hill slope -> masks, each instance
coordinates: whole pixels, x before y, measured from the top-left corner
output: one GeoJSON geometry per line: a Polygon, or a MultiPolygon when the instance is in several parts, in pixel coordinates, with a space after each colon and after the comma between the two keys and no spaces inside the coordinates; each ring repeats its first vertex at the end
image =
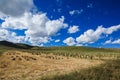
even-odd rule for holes
{"type": "Polygon", "coordinates": [[[32,46],[26,44],[18,43],[14,43],[6,41],[0,41],[0,48],[1,46],[4,47],[9,47],[13,48],[26,49],[30,49],[34,46],[32,46]]]}

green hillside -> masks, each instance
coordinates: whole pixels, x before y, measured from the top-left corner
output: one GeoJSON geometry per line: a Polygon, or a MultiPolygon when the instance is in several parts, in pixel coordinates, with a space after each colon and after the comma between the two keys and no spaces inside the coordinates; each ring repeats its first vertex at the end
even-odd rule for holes
{"type": "Polygon", "coordinates": [[[117,58],[120,53],[120,49],[115,49],[101,48],[85,47],[72,46],[68,46],[54,47],[44,47],[32,46],[25,44],[17,43],[13,43],[6,41],[0,41],[0,51],[1,53],[7,50],[13,50],[11,49],[16,50],[18,50],[32,53],[41,54],[41,53],[48,54],[52,53],[52,54],[65,56],[70,57],[80,57],[78,58],[89,56],[90,59],[92,56],[104,57],[103,56],[105,57],[106,56],[117,56],[117,58]]]}

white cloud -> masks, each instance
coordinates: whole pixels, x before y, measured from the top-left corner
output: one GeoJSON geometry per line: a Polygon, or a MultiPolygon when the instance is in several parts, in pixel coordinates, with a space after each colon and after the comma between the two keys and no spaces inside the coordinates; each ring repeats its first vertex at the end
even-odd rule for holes
{"type": "Polygon", "coordinates": [[[46,37],[32,37],[32,36],[28,39],[26,40],[28,41],[34,45],[40,45],[44,43],[46,43],[52,40],[50,39],[52,38],[46,37]]]}
{"type": "MultiPolygon", "coordinates": [[[[1,19],[5,22],[2,22],[0,26],[6,31],[6,34],[7,34],[7,31],[9,34],[9,29],[13,29],[16,30],[14,29],[23,30],[24,28],[25,32],[24,31],[25,35],[25,41],[27,41],[33,44],[39,44],[46,43],[50,41],[51,41],[51,36],[53,36],[57,34],[57,33],[60,29],[68,27],[69,26],[65,23],[64,22],[64,16],[61,16],[61,18],[54,20],[50,20],[46,15],[46,13],[40,13],[42,12],[34,13],[30,12],[30,10],[34,10],[35,6],[33,2],[33,0],[9,0],[11,1],[5,0],[1,0],[0,3],[0,19],[1,19]]],[[[16,37],[16,38],[18,42],[20,38],[22,41],[22,38],[24,36],[13,36],[16,37]]],[[[2,35],[5,35],[5,34],[1,34],[0,37],[3,39],[2,35]]],[[[7,40],[9,38],[7,37],[5,38],[3,38],[7,40]]],[[[11,37],[11,35],[8,35],[9,36],[11,37]]]]}
{"type": "Polygon", "coordinates": [[[76,46],[84,46],[81,44],[76,44],[76,46]]]}
{"type": "Polygon", "coordinates": [[[4,29],[0,29],[0,40],[3,40],[7,38],[9,34],[9,32],[8,31],[4,29]]]}
{"type": "Polygon", "coordinates": [[[72,46],[76,44],[75,41],[75,39],[71,37],[67,38],[62,42],[64,43],[68,45],[68,46],[72,46]]]}
{"type": "Polygon", "coordinates": [[[46,43],[52,40],[51,37],[52,36],[56,35],[57,33],[60,29],[68,27],[69,26],[65,23],[64,22],[64,16],[61,16],[61,18],[54,20],[50,20],[46,15],[46,13],[38,12],[37,14],[36,12],[34,13],[30,12],[30,10],[34,10],[35,6],[33,2],[33,0],[9,0],[11,1],[5,0],[1,0],[0,3],[0,20],[1,18],[4,22],[3,21],[1,25],[0,26],[2,27],[0,36],[1,41],[2,39],[7,40],[9,39],[10,41],[10,38],[12,42],[21,42],[19,41],[20,39],[24,41],[24,40],[36,45],[38,44],[42,45],[40,44],[46,43]],[[16,30],[16,29],[19,30],[23,30],[24,28],[25,32],[25,35],[23,36],[17,36],[16,33],[10,32],[9,29],[16,30]],[[13,41],[14,38],[13,37],[15,37],[15,41],[14,39],[13,41]],[[2,35],[6,35],[7,36],[4,36],[2,35]],[[12,40],[11,38],[12,38],[13,38],[12,40]],[[4,31],[4,34],[3,33],[4,31]],[[10,35],[11,34],[13,35],[10,35]]]}
{"type": "Polygon", "coordinates": [[[104,43],[107,44],[120,44],[120,39],[119,39],[112,41],[113,40],[108,40],[104,43]]]}
{"type": "Polygon", "coordinates": [[[69,25],[63,23],[64,21],[64,17],[63,16],[57,20],[50,20],[46,22],[46,28],[48,35],[53,35],[58,32],[61,28],[65,28],[69,25]]]}
{"type": "Polygon", "coordinates": [[[79,31],[79,27],[78,29],[79,26],[74,26],[76,25],[72,26],[73,27],[70,26],[69,30],[68,28],[68,33],[75,33],[79,31]]]}
{"type": "Polygon", "coordinates": [[[56,43],[61,41],[58,39],[54,41],[56,42],[56,43]]]}
{"type": "Polygon", "coordinates": [[[120,44],[120,39],[116,39],[118,40],[113,41],[112,44],[120,44]]]}
{"type": "Polygon", "coordinates": [[[101,38],[101,35],[104,34],[106,35],[111,34],[116,31],[120,29],[120,25],[115,25],[117,26],[112,26],[108,28],[104,28],[103,26],[98,26],[98,27],[95,31],[91,29],[90,29],[85,32],[83,33],[85,34],[82,34],[78,37],[76,39],[77,43],[93,43],[101,38]]]}
{"type": "Polygon", "coordinates": [[[68,26],[65,22],[64,24],[64,19],[63,15],[61,18],[55,20],[51,20],[47,17],[45,13],[38,13],[34,14],[26,12],[23,16],[18,18],[17,16],[17,18],[13,17],[9,17],[5,18],[5,20],[2,24],[2,28],[4,28],[9,29],[7,28],[14,29],[26,29],[25,33],[26,37],[26,42],[27,40],[33,44],[44,43],[50,42],[49,41],[51,38],[50,37],[57,34],[57,33],[60,29],[68,27],[68,26]]]}
{"type": "Polygon", "coordinates": [[[115,25],[117,26],[112,26],[108,28],[105,28],[105,31],[102,33],[107,34],[111,34],[115,31],[116,31],[120,29],[120,25],[115,25]]]}
{"type": "Polygon", "coordinates": [[[31,24],[30,19],[32,18],[32,14],[30,13],[24,13],[24,16],[17,18],[19,17],[15,18],[17,17],[7,17],[3,20],[6,20],[2,23],[2,27],[5,28],[18,29],[27,29],[27,27],[31,24]]]}
{"type": "Polygon", "coordinates": [[[33,0],[9,0],[11,1],[5,0],[0,0],[0,18],[4,16],[9,16],[18,17],[22,15],[26,12],[29,12],[33,7],[34,9],[34,5],[33,0]]]}
{"type": "Polygon", "coordinates": [[[16,43],[23,43],[25,40],[25,36],[17,36],[15,32],[12,32],[5,29],[0,28],[0,41],[5,40],[10,41],[16,43]]]}
{"type": "Polygon", "coordinates": [[[81,14],[83,11],[83,9],[79,10],[75,10],[69,11],[69,13],[72,17],[74,14],[81,14]]]}
{"type": "Polygon", "coordinates": [[[112,43],[111,39],[109,40],[108,40],[104,43],[107,44],[111,44],[112,43]]]}

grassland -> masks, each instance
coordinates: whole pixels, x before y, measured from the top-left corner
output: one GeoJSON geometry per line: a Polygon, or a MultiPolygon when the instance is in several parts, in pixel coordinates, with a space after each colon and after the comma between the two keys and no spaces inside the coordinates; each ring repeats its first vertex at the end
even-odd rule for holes
{"type": "Polygon", "coordinates": [[[111,59],[119,59],[120,57],[120,49],[112,49],[98,48],[84,47],[76,47],[70,46],[72,47],[47,47],[45,48],[43,47],[37,50],[36,49],[34,50],[35,49],[27,50],[23,50],[24,52],[28,52],[36,54],[42,54],[40,53],[49,54],[51,53],[55,55],[60,55],[68,57],[71,57],[85,59],[102,59],[100,60],[104,59],[108,59],[106,58],[111,59]]]}
{"type": "MultiPolygon", "coordinates": [[[[0,61],[0,80],[120,80],[120,49],[109,49],[101,48],[83,47],[77,47],[73,46],[69,47],[39,47],[35,46],[35,47],[27,45],[21,44],[12,44],[14,46],[9,46],[4,43],[4,45],[0,45],[0,56],[1,54],[0,61]]],[[[11,43],[7,43],[7,44],[11,44],[11,43]]]]}
{"type": "Polygon", "coordinates": [[[48,78],[48,76],[41,79],[44,80],[120,80],[120,60],[109,60],[111,61],[107,61],[106,64],[102,64],[102,65],[97,67],[86,69],[76,71],[69,74],[61,75],[57,76],[59,75],[53,76],[49,76],[48,78]]]}

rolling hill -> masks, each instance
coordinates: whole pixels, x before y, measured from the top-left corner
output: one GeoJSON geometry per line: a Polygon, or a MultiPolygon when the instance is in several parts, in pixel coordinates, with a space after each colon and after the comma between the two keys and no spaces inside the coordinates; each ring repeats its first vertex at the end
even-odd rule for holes
{"type": "Polygon", "coordinates": [[[119,76],[120,72],[120,49],[113,49],[99,48],[74,46],[70,46],[52,47],[43,47],[31,46],[26,44],[7,42],[9,41],[0,41],[0,80],[120,80],[120,74],[119,76]],[[102,76],[99,74],[103,74],[102,76]],[[103,73],[104,71],[104,75],[103,73]],[[111,79],[110,77],[111,75],[111,79]]]}
{"type": "Polygon", "coordinates": [[[8,48],[6,47],[12,48],[25,49],[30,49],[34,46],[32,46],[26,44],[18,43],[14,43],[6,41],[0,41],[0,47],[4,47],[8,48]]]}

